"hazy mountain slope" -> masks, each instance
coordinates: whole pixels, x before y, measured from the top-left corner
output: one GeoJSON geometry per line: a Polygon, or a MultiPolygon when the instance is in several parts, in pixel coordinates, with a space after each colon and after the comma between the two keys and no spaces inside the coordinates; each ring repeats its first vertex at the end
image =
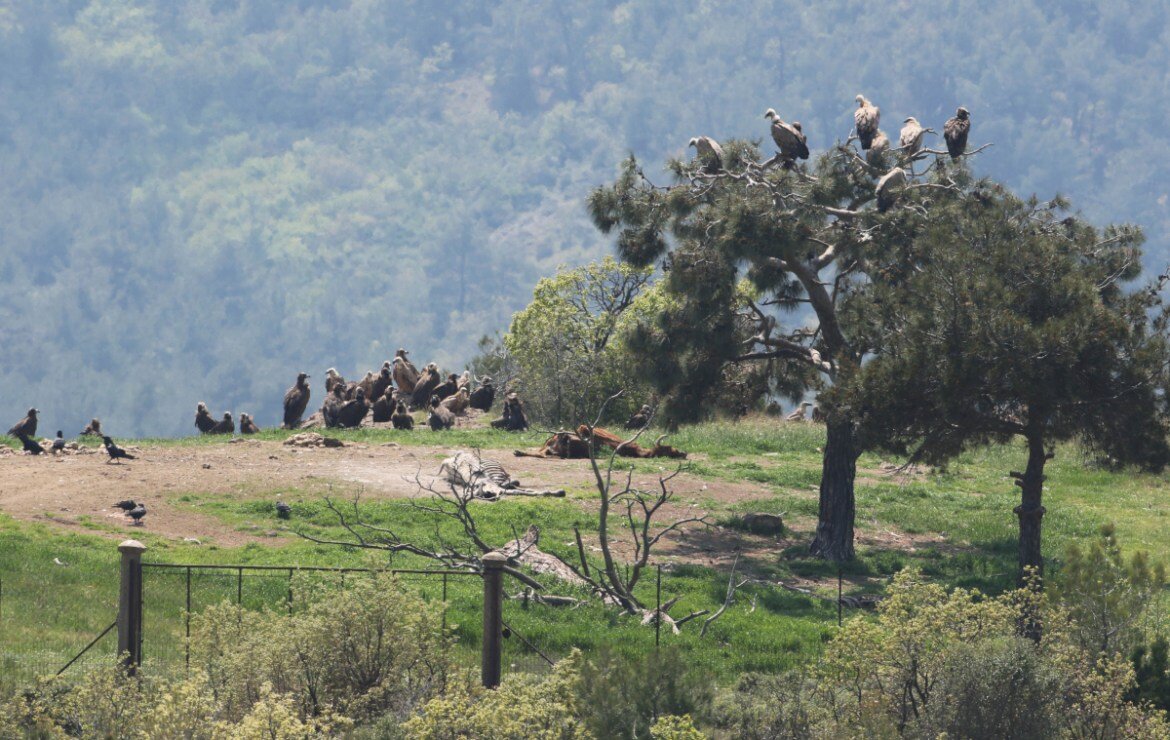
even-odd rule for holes
{"type": "Polygon", "coordinates": [[[645,159],[651,178],[664,156],[682,153],[690,135],[765,136],[764,109],[802,121],[814,151],[848,135],[853,95],[864,91],[883,108],[883,128],[893,134],[907,114],[937,128],[962,103],[974,114],[973,143],[994,142],[977,167],[1024,191],[1065,193],[1097,220],[1134,220],[1148,229],[1152,267],[1167,260],[1167,154],[1167,9],[1149,0],[1100,10],[1093,3],[971,2],[674,3],[486,2],[81,1],[45,3],[11,0],[0,11],[0,347],[0,419],[17,418],[30,403],[43,409],[46,426],[72,432],[95,414],[120,434],[185,434],[197,400],[276,423],[281,395],[299,368],[320,377],[331,364],[348,375],[377,365],[402,344],[418,359],[460,364],[481,334],[503,328],[539,276],[609,250],[584,217],[581,200],[631,149],[645,159]]]}

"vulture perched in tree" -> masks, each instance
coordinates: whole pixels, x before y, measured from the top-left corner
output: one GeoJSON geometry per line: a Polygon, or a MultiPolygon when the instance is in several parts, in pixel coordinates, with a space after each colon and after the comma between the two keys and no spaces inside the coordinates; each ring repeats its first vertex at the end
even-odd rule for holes
{"type": "Polygon", "coordinates": [[[459,388],[458,377],[454,373],[450,373],[446,381],[436,386],[431,394],[438,396],[441,401],[455,394],[459,388]]]}
{"type": "Polygon", "coordinates": [[[652,410],[649,405],[643,404],[639,411],[633,414],[625,424],[625,428],[631,430],[636,430],[644,428],[648,423],[652,410]]]}
{"type": "Polygon", "coordinates": [[[809,159],[809,153],[806,138],[802,131],[799,123],[788,124],[781,120],[774,109],[768,109],[765,114],[765,118],[771,120],[771,134],[774,141],[780,150],[781,157],[787,165],[792,163],[797,159],[809,159]]]}
{"type": "Polygon", "coordinates": [[[235,430],[235,425],[230,412],[225,412],[221,421],[214,426],[210,433],[215,434],[234,434],[235,430]]]}
{"type": "Polygon", "coordinates": [[[881,165],[883,156],[890,150],[890,142],[884,131],[878,130],[872,141],[866,156],[867,161],[869,165],[875,167],[881,165]]]}
{"type": "Polygon", "coordinates": [[[283,427],[287,429],[293,429],[299,426],[302,417],[307,407],[310,397],[310,388],[306,381],[310,376],[302,371],[297,377],[296,383],[286,393],[284,397],[284,406],[283,427]]]}
{"type": "Polygon", "coordinates": [[[455,416],[451,411],[443,406],[437,396],[432,395],[430,403],[431,408],[428,418],[428,423],[432,431],[439,431],[452,428],[455,422],[455,416]]]}
{"type": "Polygon", "coordinates": [[[856,133],[862,149],[867,150],[871,149],[875,140],[879,133],[880,109],[868,101],[864,96],[859,94],[855,98],[858,105],[854,115],[856,133]]]}
{"type": "Polygon", "coordinates": [[[374,401],[371,407],[371,413],[372,421],[376,423],[382,423],[390,421],[396,406],[392,393],[385,393],[374,401]]]}
{"type": "Polygon", "coordinates": [[[399,430],[409,430],[413,429],[414,420],[407,410],[405,403],[398,401],[395,411],[391,418],[394,429],[399,430]]]}
{"type": "Polygon", "coordinates": [[[344,395],[344,386],[338,384],[333,386],[332,390],[327,396],[321,408],[322,417],[326,427],[331,428],[338,426],[338,414],[342,406],[345,402],[344,395]]]}
{"type": "Polygon", "coordinates": [[[346,428],[354,428],[359,427],[371,408],[365,397],[365,390],[359,386],[355,392],[355,398],[346,402],[337,412],[337,418],[338,426],[346,428]]]}
{"type": "Polygon", "coordinates": [[[375,401],[379,399],[384,395],[389,395],[388,391],[392,388],[393,384],[392,367],[390,361],[385,361],[379,373],[375,378],[367,397],[370,401],[375,401]]]}
{"type": "Polygon", "coordinates": [[[879,213],[887,211],[894,203],[900,190],[906,185],[907,179],[905,170],[899,167],[895,167],[880,178],[875,189],[879,213]]]}
{"type": "Polygon", "coordinates": [[[97,418],[93,418],[81,433],[82,436],[103,436],[101,428],[101,421],[97,418]]]}
{"type": "Polygon", "coordinates": [[[456,393],[442,401],[441,405],[449,410],[456,416],[462,415],[468,408],[470,403],[470,399],[468,391],[466,387],[461,387],[456,393]]]}
{"type": "Polygon", "coordinates": [[[213,433],[218,424],[210,414],[206,405],[203,401],[197,404],[197,411],[195,419],[195,425],[203,434],[213,433]]]}
{"type": "Polygon", "coordinates": [[[420,373],[407,357],[407,351],[399,347],[393,361],[393,374],[395,383],[401,393],[408,394],[412,393],[420,377],[420,373]]]}
{"type": "Polygon", "coordinates": [[[704,166],[704,171],[710,174],[715,174],[723,169],[723,151],[719,143],[709,136],[699,136],[692,138],[687,145],[696,149],[697,158],[704,166]]]}
{"type": "Polygon", "coordinates": [[[475,391],[470,394],[470,407],[476,409],[484,411],[489,411],[494,401],[495,390],[490,377],[486,375],[479,379],[479,386],[475,391]]]}
{"type": "Polygon", "coordinates": [[[968,110],[963,107],[958,107],[955,116],[947,120],[944,126],[944,137],[949,154],[953,160],[957,160],[965,152],[970,128],[970,119],[968,110]]]}
{"type": "Polygon", "coordinates": [[[25,417],[8,430],[8,436],[17,437],[25,436],[32,437],[36,432],[38,420],[37,418],[38,410],[35,408],[29,408],[25,417]]]}
{"type": "Polygon", "coordinates": [[[331,367],[326,370],[325,389],[327,393],[331,393],[335,386],[340,385],[344,388],[346,385],[346,380],[335,370],[337,369],[331,367]]]}
{"type": "Polygon", "coordinates": [[[428,407],[430,398],[441,381],[436,363],[429,363],[425,368],[414,387],[410,403],[411,407],[416,409],[428,407]]]}
{"type": "Polygon", "coordinates": [[[245,412],[241,412],[240,429],[241,434],[249,435],[259,433],[260,430],[254,422],[250,415],[245,412]]]}
{"type": "Polygon", "coordinates": [[[922,143],[925,133],[930,129],[924,129],[914,117],[908,117],[905,121],[900,133],[900,147],[906,157],[912,157],[918,153],[922,147],[922,143]]]}

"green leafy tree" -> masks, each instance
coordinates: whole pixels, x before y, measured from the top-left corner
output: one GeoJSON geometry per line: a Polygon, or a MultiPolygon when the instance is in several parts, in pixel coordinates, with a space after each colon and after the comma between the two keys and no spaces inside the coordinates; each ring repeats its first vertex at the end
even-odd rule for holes
{"type": "Polygon", "coordinates": [[[606,398],[623,389],[628,392],[608,409],[612,419],[623,419],[648,400],[649,386],[638,371],[636,359],[626,345],[624,334],[638,319],[644,320],[662,309],[662,295],[652,286],[653,269],[621,264],[609,258],[574,269],[562,269],[553,277],[540,280],[535,288],[532,303],[514,316],[504,343],[522,378],[525,402],[538,420],[560,425],[592,422],[606,398]]]}
{"type": "Polygon", "coordinates": [[[1114,463],[1137,463],[1157,471],[1170,460],[1163,403],[1168,352],[1159,283],[1137,291],[1125,288],[1141,274],[1140,231],[1125,227],[1097,228],[1070,212],[1063,201],[1022,200],[996,184],[959,179],[932,192],[931,219],[907,241],[905,257],[897,272],[879,283],[852,308],[875,318],[883,340],[850,389],[837,389],[838,401],[856,408],[862,432],[869,445],[908,454],[912,460],[940,463],[971,447],[1022,438],[1026,444],[1026,468],[1010,474],[1020,488],[1018,557],[1021,583],[1028,569],[1042,573],[1041,531],[1045,466],[1059,441],[1078,438],[1114,463]]]}

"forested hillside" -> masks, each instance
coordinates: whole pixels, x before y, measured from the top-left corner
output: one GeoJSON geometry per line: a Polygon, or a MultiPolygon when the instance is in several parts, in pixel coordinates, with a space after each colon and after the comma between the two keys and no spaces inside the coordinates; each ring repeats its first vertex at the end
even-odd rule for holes
{"type": "Polygon", "coordinates": [[[1170,259],[1168,202],[1170,44],[1165,3],[1004,0],[874,4],[854,1],[691,3],[644,0],[622,3],[535,0],[488,1],[138,0],[0,0],[0,421],[14,422],[30,404],[40,407],[46,428],[74,433],[95,414],[117,435],[188,433],[199,399],[216,411],[250,411],[264,426],[277,423],[280,397],[302,368],[319,383],[329,365],[348,375],[377,366],[403,345],[419,360],[461,365],[482,334],[503,330],[541,275],[612,251],[587,220],[582,200],[633,149],[651,163],[682,152],[691,135],[767,137],[766,107],[802,124],[814,152],[849,134],[854,95],[862,91],[883,109],[883,128],[892,133],[909,114],[938,129],[960,103],[973,112],[972,146],[994,142],[973,165],[1025,193],[1066,193],[1096,221],[1133,221],[1146,228],[1149,267],[1170,259]]]}

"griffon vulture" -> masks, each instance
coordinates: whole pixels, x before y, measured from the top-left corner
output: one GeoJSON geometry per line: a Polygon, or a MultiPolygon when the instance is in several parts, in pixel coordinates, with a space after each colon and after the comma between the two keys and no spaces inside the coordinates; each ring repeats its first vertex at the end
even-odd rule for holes
{"type": "Polygon", "coordinates": [[[878,130],[872,141],[866,156],[867,163],[871,166],[877,167],[882,163],[882,159],[885,154],[890,148],[890,142],[884,131],[878,130]]]}
{"type": "Polygon", "coordinates": [[[696,149],[697,158],[703,163],[705,172],[712,175],[717,173],[723,168],[723,151],[719,143],[709,136],[700,136],[692,138],[687,145],[696,149]]]}
{"type": "Polygon", "coordinates": [[[771,120],[771,133],[774,141],[780,150],[781,158],[789,165],[797,159],[808,159],[809,155],[806,138],[802,131],[799,123],[788,124],[781,120],[774,109],[768,109],[765,114],[765,118],[771,120]]]}
{"type": "Polygon", "coordinates": [[[81,433],[82,436],[103,436],[100,419],[94,417],[81,433]]]}
{"type": "Polygon", "coordinates": [[[899,141],[902,150],[906,157],[912,157],[918,153],[922,147],[922,143],[925,133],[930,129],[924,129],[914,117],[909,117],[905,119],[903,128],[901,129],[899,141]]]}
{"type": "Polygon", "coordinates": [[[248,435],[259,433],[260,430],[254,422],[250,415],[242,411],[240,421],[240,433],[248,435]]]}
{"type": "Polygon", "coordinates": [[[877,204],[879,212],[886,212],[894,203],[900,190],[905,186],[907,179],[905,170],[899,167],[895,167],[880,178],[874,191],[877,197],[877,204]]]}
{"type": "Polygon", "coordinates": [[[862,149],[870,150],[879,132],[880,109],[867,100],[864,96],[859,94],[855,99],[858,105],[854,115],[856,133],[862,149]]]}

